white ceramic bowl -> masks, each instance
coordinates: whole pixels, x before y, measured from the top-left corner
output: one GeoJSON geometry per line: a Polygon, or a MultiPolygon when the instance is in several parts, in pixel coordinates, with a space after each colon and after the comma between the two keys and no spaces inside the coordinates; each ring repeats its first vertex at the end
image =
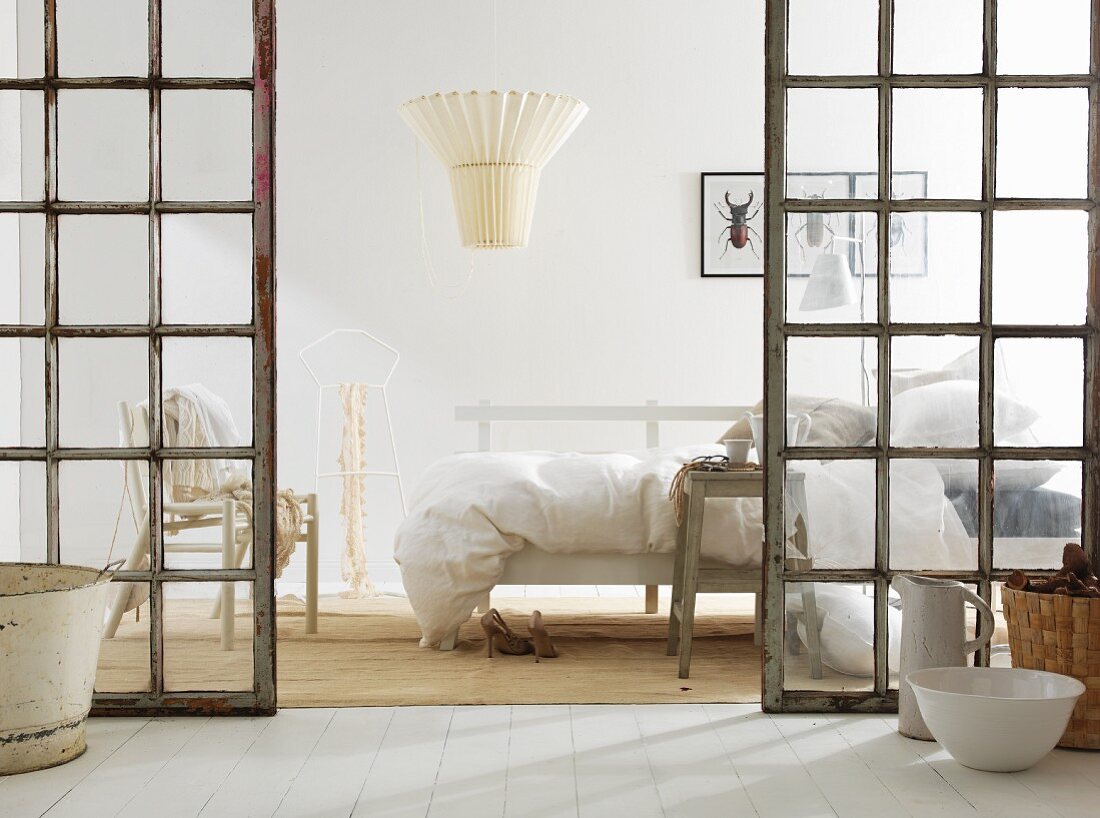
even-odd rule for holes
{"type": "Polygon", "coordinates": [[[951,667],[926,669],[908,674],[907,679],[915,694],[922,716],[933,736],[960,764],[977,769],[996,772],[1020,771],[1033,766],[1054,748],[1064,731],[1077,700],[1086,690],[1079,680],[1055,673],[1017,668],[985,668],[951,667]]]}

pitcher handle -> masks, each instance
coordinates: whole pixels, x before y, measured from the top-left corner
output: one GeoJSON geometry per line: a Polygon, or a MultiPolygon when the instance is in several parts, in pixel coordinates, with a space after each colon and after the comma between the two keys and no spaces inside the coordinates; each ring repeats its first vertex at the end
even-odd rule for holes
{"type": "Polygon", "coordinates": [[[964,644],[964,655],[968,655],[978,650],[991,640],[995,627],[994,615],[989,605],[976,594],[967,588],[961,588],[963,596],[973,604],[978,610],[979,631],[977,638],[964,644]]]}

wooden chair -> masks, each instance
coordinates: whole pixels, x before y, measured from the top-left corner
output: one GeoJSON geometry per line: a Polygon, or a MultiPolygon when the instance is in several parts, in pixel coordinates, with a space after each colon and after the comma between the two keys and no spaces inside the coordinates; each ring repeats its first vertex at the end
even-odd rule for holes
{"type": "MultiPolygon", "coordinates": [[[[241,568],[252,545],[252,532],[248,516],[238,511],[235,499],[177,502],[168,500],[162,503],[164,534],[168,536],[191,530],[218,529],[221,535],[216,542],[171,542],[166,538],[163,547],[165,553],[221,554],[221,567],[225,569],[241,568]]],[[[126,463],[126,484],[135,518],[141,521],[130,553],[123,566],[123,570],[140,570],[149,555],[150,537],[147,467],[143,461],[131,460],[126,463]]],[[[295,500],[304,505],[302,529],[296,541],[306,543],[306,633],[317,633],[318,562],[319,530],[316,494],[295,495],[295,500]]],[[[122,401],[118,406],[120,425],[120,442],[124,447],[147,446],[150,432],[147,407],[133,407],[122,401]]],[[[221,621],[221,646],[223,650],[234,650],[234,619],[235,611],[234,582],[224,582],[210,616],[221,621]]],[[[121,584],[109,605],[104,638],[114,638],[130,597],[130,588],[121,584]]],[[[171,468],[164,472],[166,494],[170,494],[171,468]]]]}

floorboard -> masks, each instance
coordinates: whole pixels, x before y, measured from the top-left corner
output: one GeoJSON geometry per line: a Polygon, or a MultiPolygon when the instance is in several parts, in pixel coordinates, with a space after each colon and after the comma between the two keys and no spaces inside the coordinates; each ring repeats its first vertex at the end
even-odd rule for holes
{"type": "Polygon", "coordinates": [[[837,815],[829,802],[773,720],[755,705],[704,705],[704,710],[756,814],[776,818],[796,815],[814,818],[837,815]]]}
{"type": "Polygon", "coordinates": [[[449,729],[428,814],[432,818],[487,818],[504,815],[511,715],[512,706],[456,707],[449,729]]]}
{"type": "Polygon", "coordinates": [[[578,815],[575,763],[570,707],[565,705],[538,705],[512,708],[507,768],[505,815],[516,817],[538,815],[547,818],[564,818],[578,815]]]}
{"type": "Polygon", "coordinates": [[[641,818],[645,816],[663,816],[663,811],[638,724],[632,706],[571,706],[578,805],[580,816],[605,816],[614,813],[641,818]]]}
{"type": "Polygon", "coordinates": [[[756,812],[735,771],[719,737],[701,705],[661,705],[652,707],[638,707],[634,709],[664,813],[668,816],[712,816],[725,809],[732,815],[751,815],[756,812]]]}
{"type": "MultiPolygon", "coordinates": [[[[227,720],[212,718],[204,721],[172,758],[167,761],[124,806],[118,814],[122,818],[143,818],[153,814],[166,818],[193,816],[199,813],[262,732],[274,723],[271,719],[261,718],[227,720]]],[[[180,719],[176,722],[185,727],[187,720],[180,719]]]]}
{"type": "Polygon", "coordinates": [[[281,805],[282,800],[335,715],[334,709],[283,710],[247,749],[219,787],[206,803],[199,814],[204,816],[232,818],[273,815],[281,805]]]}
{"type": "Polygon", "coordinates": [[[90,721],[88,729],[88,749],[83,755],[66,764],[49,769],[0,779],[0,800],[4,814],[20,817],[42,815],[149,724],[148,719],[99,719],[90,721]]]}
{"type": "Polygon", "coordinates": [[[53,818],[83,818],[90,815],[117,815],[132,797],[135,791],[140,791],[186,744],[209,719],[203,718],[153,719],[56,803],[46,814],[53,818]]]}
{"type": "Polygon", "coordinates": [[[276,816],[340,816],[344,818],[352,813],[392,722],[394,708],[350,708],[337,710],[300,771],[288,789],[277,812],[276,816]]]}
{"type": "Polygon", "coordinates": [[[662,816],[692,817],[765,816],[1010,816],[1083,818],[1095,814],[1100,798],[1100,755],[1058,749],[1032,769],[1018,774],[988,774],[959,766],[937,743],[912,741],[897,734],[895,717],[846,715],[769,715],[750,704],[569,705],[304,709],[283,710],[273,719],[91,719],[88,752],[68,765],[0,780],[0,816],[7,818],[133,816],[327,818],[408,816],[552,818],[662,816]]]}
{"type": "Polygon", "coordinates": [[[445,706],[396,708],[382,745],[380,753],[365,780],[363,790],[351,814],[357,818],[389,818],[397,816],[417,816],[423,818],[428,812],[455,707],[445,706]]]}

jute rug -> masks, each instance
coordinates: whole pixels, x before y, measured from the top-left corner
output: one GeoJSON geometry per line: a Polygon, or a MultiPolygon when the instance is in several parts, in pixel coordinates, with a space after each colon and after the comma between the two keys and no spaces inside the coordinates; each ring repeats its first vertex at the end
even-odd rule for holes
{"type": "MultiPolygon", "coordinates": [[[[485,639],[475,616],[461,628],[459,645],[450,653],[418,648],[419,631],[407,600],[389,597],[359,600],[321,599],[319,634],[305,635],[303,606],[281,600],[278,605],[277,681],[280,707],[476,704],[754,702],[760,699],[760,655],[752,640],[752,597],[700,596],[690,679],[677,678],[677,658],[666,656],[667,606],[655,615],[641,613],[641,598],[526,598],[493,600],[508,622],[523,636],[530,611],[538,608],[562,656],[535,664],[532,656],[485,656],[485,639]]],[[[171,689],[248,688],[251,683],[251,655],[249,651],[247,602],[239,605],[237,621],[238,649],[229,653],[218,649],[219,622],[209,619],[209,602],[179,601],[169,607],[166,623],[166,681],[171,689]]],[[[130,613],[117,638],[103,644],[97,687],[117,690],[145,678],[140,671],[142,651],[148,643],[146,620],[136,624],[130,613]]]]}

